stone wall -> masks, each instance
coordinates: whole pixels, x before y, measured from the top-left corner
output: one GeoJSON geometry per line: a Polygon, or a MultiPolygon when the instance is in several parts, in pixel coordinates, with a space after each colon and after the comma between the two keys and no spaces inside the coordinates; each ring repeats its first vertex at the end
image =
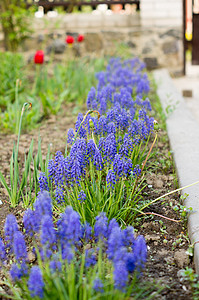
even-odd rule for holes
{"type": "MultiPolygon", "coordinates": [[[[71,55],[85,56],[115,55],[118,45],[122,44],[120,51],[128,46],[132,56],[139,56],[146,64],[149,69],[164,67],[168,68],[170,72],[176,75],[181,73],[183,68],[182,28],[175,21],[181,17],[176,18],[174,23],[168,20],[166,25],[162,17],[162,24],[155,25],[153,17],[147,18],[145,13],[148,3],[156,0],[142,0],[141,13],[115,14],[110,11],[102,12],[95,12],[92,14],[85,13],[79,14],[71,14],[59,15],[55,18],[51,18],[47,16],[39,19],[35,19],[34,24],[34,34],[22,45],[20,50],[29,61],[32,59],[35,51],[42,48],[45,52],[47,60],[49,59],[53,50],[55,53],[54,59],[60,61],[67,58],[70,59],[71,55]],[[80,44],[76,43],[72,49],[68,49],[65,40],[67,34],[71,34],[75,36],[78,34],[84,34],[85,38],[84,42],[80,44]]],[[[163,0],[157,0],[160,2],[163,0]]]]}

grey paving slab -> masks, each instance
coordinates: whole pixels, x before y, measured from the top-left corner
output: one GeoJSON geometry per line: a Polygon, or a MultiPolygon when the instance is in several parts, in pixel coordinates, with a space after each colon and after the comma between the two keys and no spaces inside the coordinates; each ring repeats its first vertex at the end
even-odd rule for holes
{"type": "MultiPolygon", "coordinates": [[[[186,102],[179,91],[176,87],[167,70],[165,69],[154,71],[154,77],[158,87],[157,92],[166,116],[166,120],[167,130],[170,142],[171,148],[173,152],[180,187],[187,186],[195,182],[199,181],[199,124],[188,107],[186,102]]],[[[193,211],[188,218],[188,230],[191,243],[195,243],[194,250],[194,260],[197,274],[199,274],[199,185],[198,183],[188,188],[188,187],[182,190],[182,194],[189,194],[185,201],[185,205],[188,207],[192,207],[193,211]]]]}

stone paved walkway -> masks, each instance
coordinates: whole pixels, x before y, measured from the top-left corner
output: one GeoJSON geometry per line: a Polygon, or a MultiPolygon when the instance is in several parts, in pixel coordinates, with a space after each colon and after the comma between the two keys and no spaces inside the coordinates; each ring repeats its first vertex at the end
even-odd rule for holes
{"type": "Polygon", "coordinates": [[[173,82],[179,92],[183,95],[183,91],[186,92],[192,92],[192,96],[190,97],[184,97],[187,106],[190,111],[197,122],[199,123],[199,66],[192,66],[191,64],[187,64],[186,69],[186,76],[181,77],[174,79],[173,78],[173,82]]]}

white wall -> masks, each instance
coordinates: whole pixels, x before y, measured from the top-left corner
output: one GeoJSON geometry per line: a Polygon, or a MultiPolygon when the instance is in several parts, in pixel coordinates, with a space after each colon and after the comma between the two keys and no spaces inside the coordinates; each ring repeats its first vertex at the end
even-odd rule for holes
{"type": "Polygon", "coordinates": [[[181,0],[141,0],[141,9],[140,13],[141,17],[141,24],[144,26],[167,26],[171,27],[178,26],[182,26],[183,18],[183,1],[181,0]]]}

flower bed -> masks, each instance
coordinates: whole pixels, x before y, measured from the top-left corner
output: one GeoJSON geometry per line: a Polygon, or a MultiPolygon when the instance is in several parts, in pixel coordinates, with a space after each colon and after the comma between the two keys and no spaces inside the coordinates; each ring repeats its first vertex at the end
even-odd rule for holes
{"type": "Polygon", "coordinates": [[[148,116],[147,110],[150,110],[150,103],[146,95],[149,90],[149,81],[143,70],[143,64],[137,59],[122,61],[118,59],[112,59],[105,72],[97,73],[98,86],[90,91],[87,99],[88,111],[86,115],[79,114],[75,128],[68,131],[67,145],[64,153],[57,152],[54,159],[47,159],[43,171],[39,177],[39,189],[37,199],[32,208],[25,211],[22,223],[18,226],[15,217],[11,215],[7,217],[4,228],[4,236],[0,243],[0,251],[2,266],[7,278],[2,284],[8,286],[12,291],[15,299],[27,299],[40,297],[46,299],[125,299],[131,297],[146,299],[151,296],[154,286],[148,286],[144,280],[145,287],[141,286],[141,275],[146,259],[146,245],[143,237],[135,234],[133,227],[129,226],[135,219],[151,202],[142,199],[143,194],[149,187],[143,184],[144,177],[148,177],[147,169],[150,165],[147,161],[152,159],[152,151],[157,135],[154,131],[154,119],[148,116]]]}

